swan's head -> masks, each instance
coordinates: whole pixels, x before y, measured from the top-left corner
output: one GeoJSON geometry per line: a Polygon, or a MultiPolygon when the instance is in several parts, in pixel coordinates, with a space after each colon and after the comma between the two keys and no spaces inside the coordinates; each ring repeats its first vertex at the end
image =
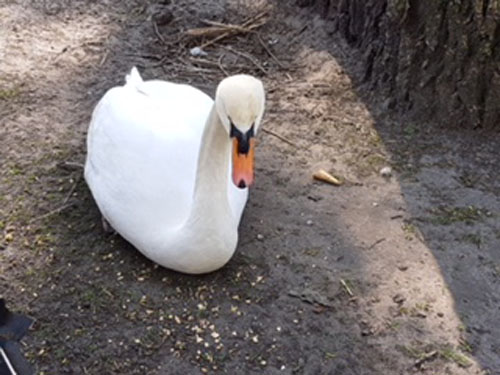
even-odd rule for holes
{"type": "Polygon", "coordinates": [[[249,75],[235,75],[225,79],[219,84],[216,94],[215,103],[218,115],[222,124],[226,130],[233,143],[232,161],[233,167],[232,176],[234,184],[240,188],[245,188],[253,183],[254,176],[253,165],[255,141],[254,138],[256,135],[262,119],[265,103],[265,95],[263,86],[261,81],[249,75]]]}

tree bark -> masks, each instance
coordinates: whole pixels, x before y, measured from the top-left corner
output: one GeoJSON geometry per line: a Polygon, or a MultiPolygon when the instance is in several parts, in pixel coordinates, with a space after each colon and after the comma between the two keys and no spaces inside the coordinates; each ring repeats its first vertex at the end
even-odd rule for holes
{"type": "Polygon", "coordinates": [[[338,33],[352,46],[361,50],[365,59],[363,80],[390,97],[391,106],[397,105],[406,111],[427,120],[436,120],[446,125],[468,127],[500,128],[500,0],[297,0],[300,6],[311,6],[333,22],[333,29],[338,33]]]}

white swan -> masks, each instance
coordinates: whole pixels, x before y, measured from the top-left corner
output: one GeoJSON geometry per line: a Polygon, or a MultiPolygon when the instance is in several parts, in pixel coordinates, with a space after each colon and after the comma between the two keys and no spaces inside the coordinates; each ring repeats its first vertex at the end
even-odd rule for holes
{"type": "Polygon", "coordinates": [[[196,274],[214,271],[226,264],[235,251],[238,236],[237,229],[248,195],[248,187],[253,181],[254,136],[257,132],[263,116],[265,102],[263,84],[257,79],[247,75],[238,75],[226,78],[218,86],[214,102],[210,97],[192,86],[157,80],[143,81],[134,67],[123,86],[112,88],[104,96],[95,108],[87,136],[87,157],[85,167],[85,179],[103,216],[115,230],[151,260],[165,267],[182,272],[196,274]]]}

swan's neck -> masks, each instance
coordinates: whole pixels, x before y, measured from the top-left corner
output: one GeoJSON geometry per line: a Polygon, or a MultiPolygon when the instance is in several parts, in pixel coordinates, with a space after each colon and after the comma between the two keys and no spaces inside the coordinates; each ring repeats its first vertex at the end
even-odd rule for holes
{"type": "MultiPolygon", "coordinates": [[[[206,123],[201,142],[193,200],[190,213],[186,222],[174,233],[168,234],[169,248],[175,249],[174,261],[168,260],[167,266],[183,272],[192,273],[203,273],[215,270],[223,266],[231,257],[235,250],[237,242],[237,221],[233,216],[228,198],[228,182],[231,146],[231,140],[221,124],[215,108],[213,108],[206,123]]],[[[164,264],[158,259],[160,264],[164,264]]]]}
{"type": "Polygon", "coordinates": [[[214,107],[212,109],[205,126],[201,142],[195,184],[193,200],[187,220],[180,226],[168,232],[160,230],[157,250],[147,254],[153,260],[167,267],[186,273],[204,273],[213,271],[223,266],[231,257],[235,250],[238,236],[237,231],[238,220],[234,219],[228,196],[228,183],[231,149],[232,145],[228,134],[223,127],[214,107]]]}
{"type": "Polygon", "coordinates": [[[189,224],[198,223],[201,217],[205,226],[210,223],[225,225],[221,221],[226,221],[233,222],[232,215],[228,199],[228,180],[230,163],[231,147],[231,141],[229,136],[222,125],[214,105],[207,120],[201,142],[195,184],[193,202],[188,222],[189,224]]]}

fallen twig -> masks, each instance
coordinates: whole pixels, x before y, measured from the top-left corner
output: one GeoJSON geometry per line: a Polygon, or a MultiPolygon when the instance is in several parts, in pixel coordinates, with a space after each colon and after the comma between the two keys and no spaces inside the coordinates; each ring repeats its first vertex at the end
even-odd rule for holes
{"type": "Polygon", "coordinates": [[[229,47],[225,47],[223,48],[237,55],[244,57],[256,66],[263,74],[267,75],[268,73],[256,60],[255,58],[248,54],[234,49],[235,48],[229,47]]]}
{"type": "Polygon", "coordinates": [[[223,54],[222,53],[218,60],[218,66],[220,70],[224,73],[226,77],[230,75],[226,70],[223,65],[222,61],[225,55],[223,54]]]}
{"type": "Polygon", "coordinates": [[[75,190],[78,183],[79,183],[80,179],[79,176],[74,182],[71,188],[65,198],[63,202],[63,205],[65,205],[71,197],[75,190]]]}
{"type": "Polygon", "coordinates": [[[259,33],[256,33],[258,41],[259,41],[262,46],[269,55],[282,69],[286,69],[286,68],[278,59],[272,52],[270,49],[262,39],[259,33]]]}
{"type": "Polygon", "coordinates": [[[265,24],[268,21],[263,19],[269,12],[266,10],[249,19],[240,25],[235,25],[218,23],[211,21],[207,21],[214,25],[209,28],[191,29],[186,32],[187,35],[200,34],[196,36],[206,36],[209,32],[211,33],[216,31],[220,32],[225,29],[221,34],[208,41],[204,43],[199,47],[203,49],[227,37],[235,35],[241,33],[247,33],[265,24]],[[212,29],[212,32],[207,30],[212,29]]]}
{"type": "Polygon", "coordinates": [[[157,37],[162,43],[163,44],[167,44],[165,40],[161,34],[160,33],[156,22],[154,21],[152,21],[153,27],[154,32],[157,37]]]}
{"type": "Polygon", "coordinates": [[[371,250],[372,249],[377,245],[382,242],[386,240],[386,238],[380,238],[367,248],[369,249],[367,250],[371,250]]]}
{"type": "Polygon", "coordinates": [[[350,297],[353,297],[354,295],[352,291],[345,281],[344,279],[340,279],[340,282],[341,284],[344,288],[350,297]]]}
{"type": "Polygon", "coordinates": [[[223,33],[226,33],[229,29],[225,27],[217,27],[211,26],[213,27],[205,27],[190,29],[185,32],[186,35],[193,37],[209,37],[218,36],[223,33]]]}
{"type": "Polygon", "coordinates": [[[30,223],[32,223],[46,218],[59,213],[72,206],[76,203],[72,202],[57,208],[42,215],[37,217],[30,220],[30,223]]]}
{"type": "Polygon", "coordinates": [[[72,169],[83,169],[84,167],[84,165],[80,163],[76,162],[65,161],[58,164],[59,167],[64,167],[72,169]]]}
{"type": "MultiPolygon", "coordinates": [[[[218,28],[226,30],[232,30],[236,32],[238,32],[247,33],[252,31],[252,27],[247,27],[243,25],[231,24],[226,24],[214,21],[208,20],[203,20],[201,21],[209,25],[214,28],[218,28]]],[[[255,24],[254,25],[250,25],[250,26],[254,26],[255,24]]]]}
{"type": "Polygon", "coordinates": [[[299,147],[294,143],[283,136],[270,130],[266,128],[262,128],[262,131],[271,135],[294,147],[297,148],[299,147]]]}

